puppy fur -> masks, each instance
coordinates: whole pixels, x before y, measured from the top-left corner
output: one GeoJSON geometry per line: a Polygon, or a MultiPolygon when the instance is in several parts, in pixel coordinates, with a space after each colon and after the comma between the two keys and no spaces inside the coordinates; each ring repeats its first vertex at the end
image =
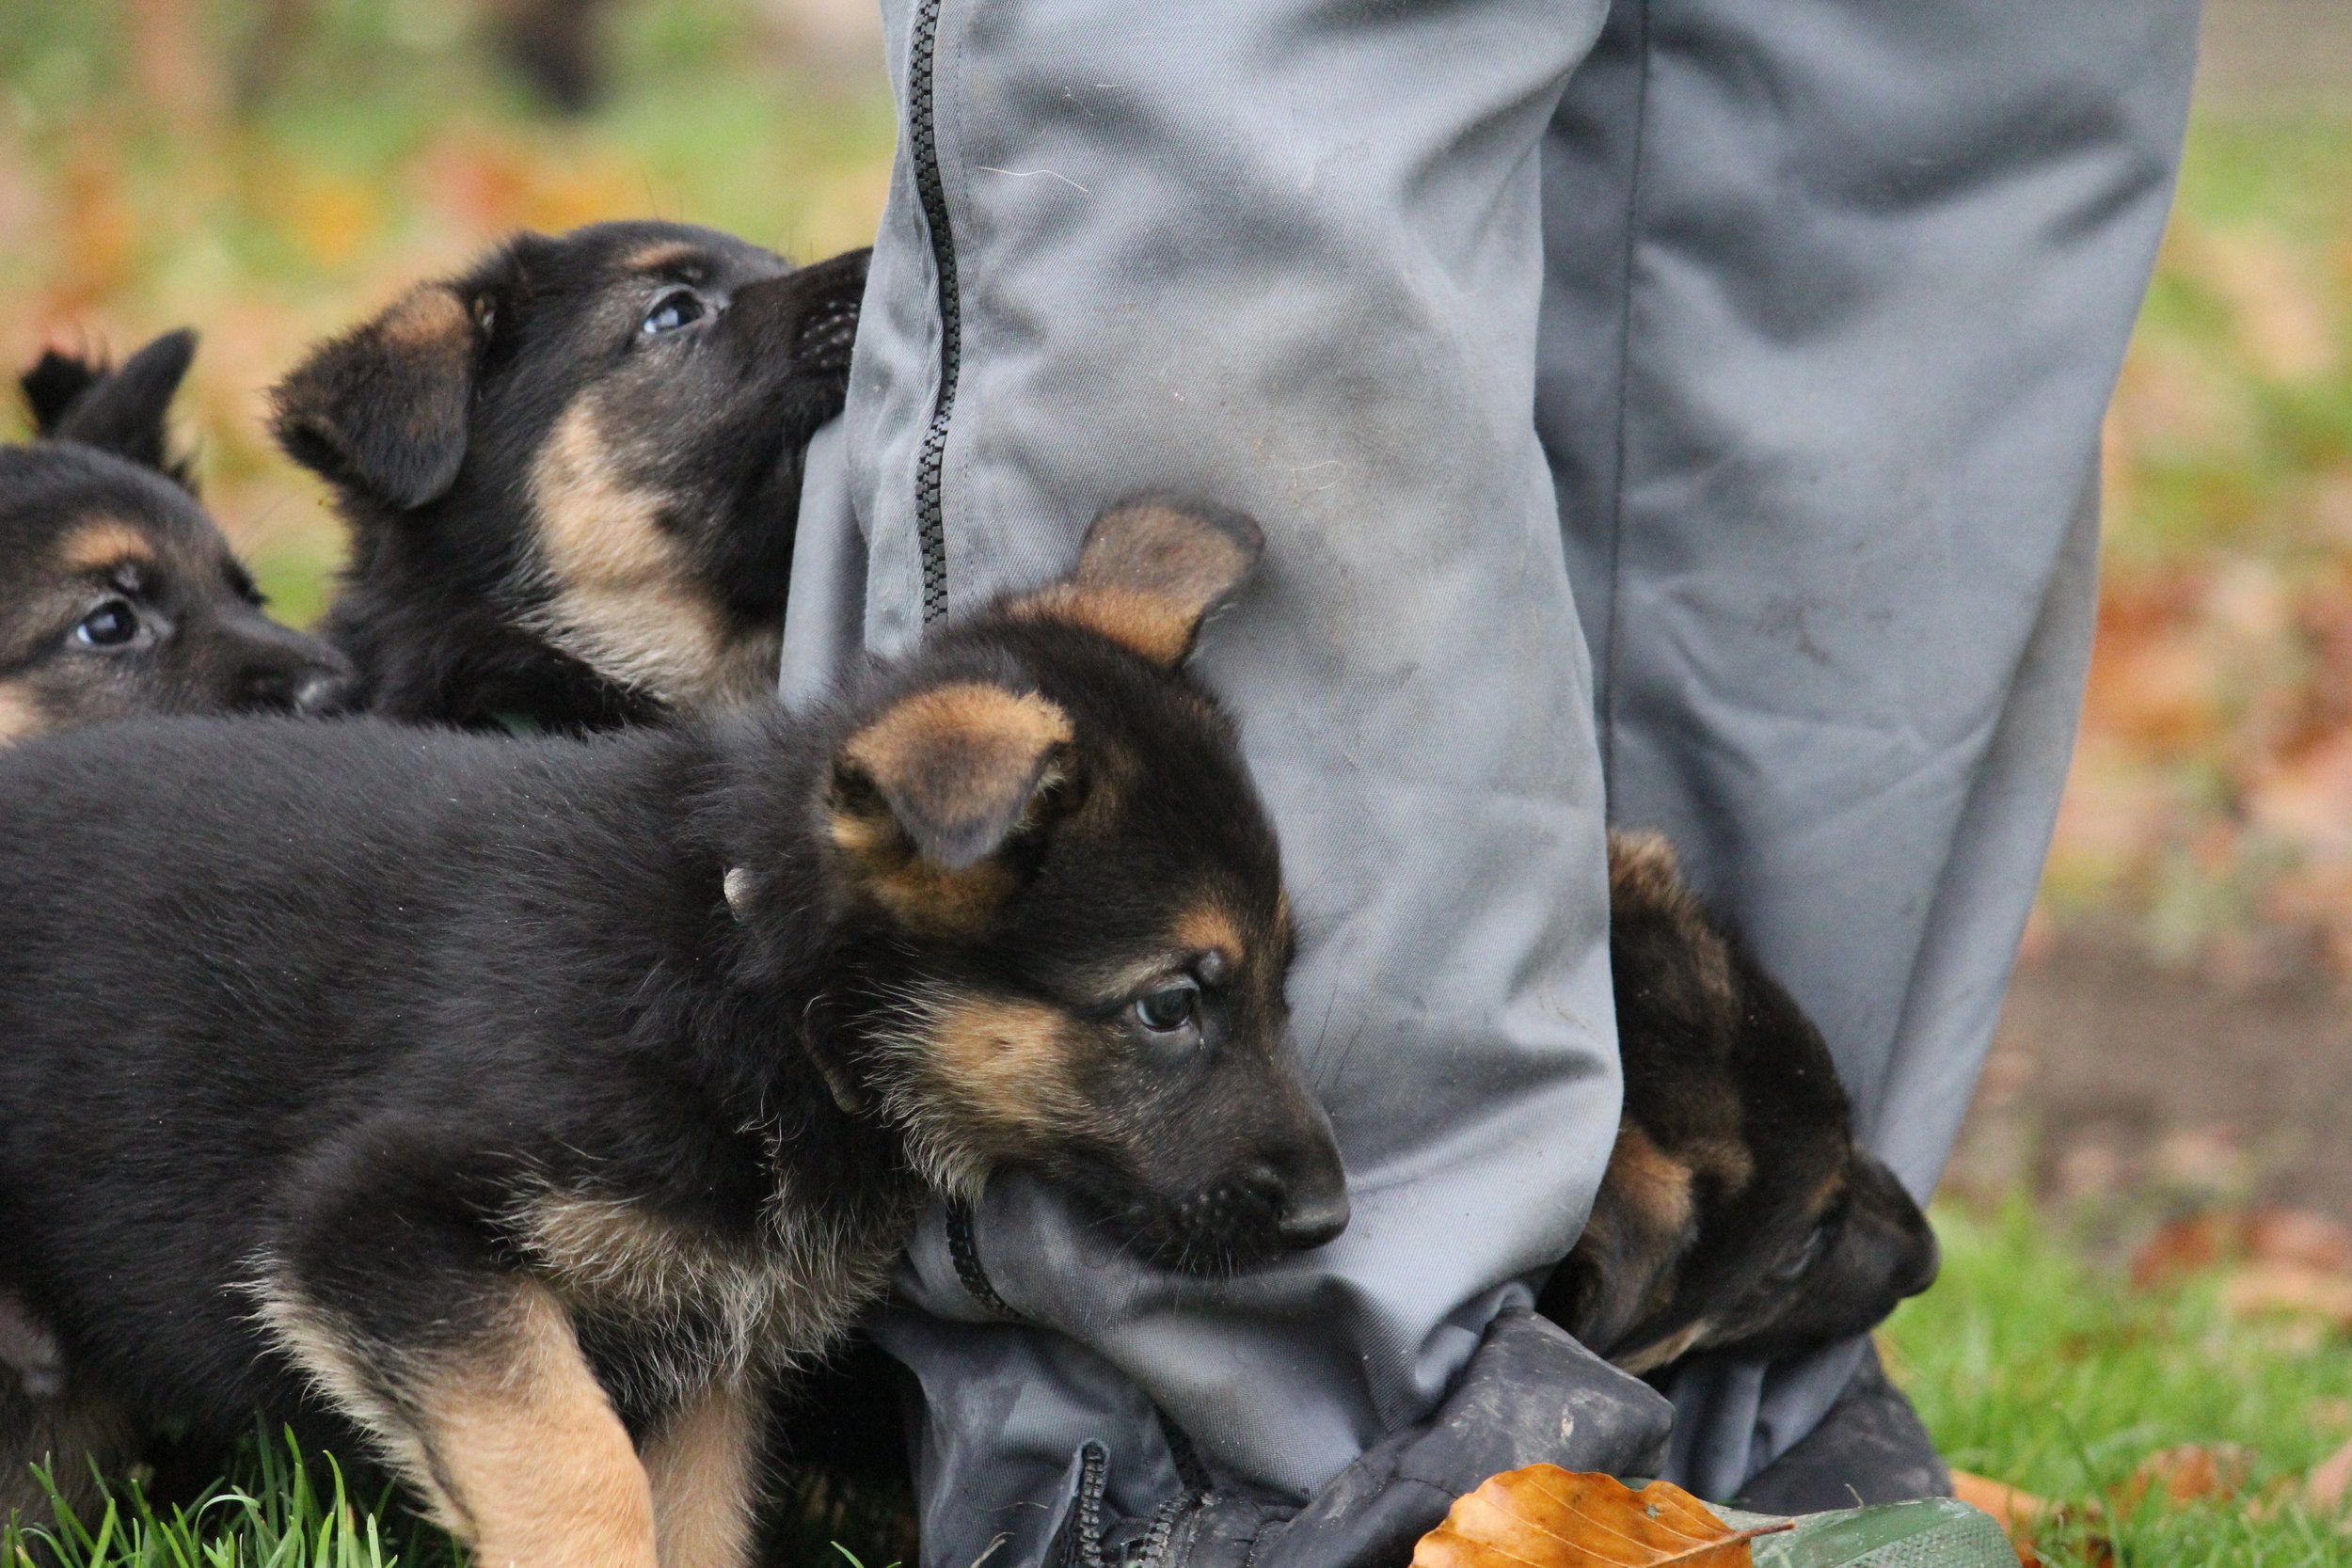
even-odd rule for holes
{"type": "Polygon", "coordinates": [[[677,224],[627,221],[512,240],[459,276],[415,288],[369,322],[315,350],[274,389],[274,432],[287,453],[328,481],[350,536],[350,561],[325,631],[358,665],[361,705],[389,719],[482,728],[595,730],[755,699],[773,689],[806,443],[842,406],[867,254],[862,250],[797,271],[774,254],[722,233],[677,224]]]}
{"type": "Polygon", "coordinates": [[[1327,1124],[1281,1059],[1291,937],[1275,842],[1222,716],[1179,666],[1198,625],[1255,560],[1253,524],[1145,499],[1098,518],[1072,582],[947,627],[812,721],[764,709],[599,738],[488,739],[379,724],[171,721],[32,740],[0,756],[0,1296],[52,1334],[87,1402],[51,1424],[87,1427],[112,1407],[234,1432],[259,1408],[353,1427],[485,1561],[720,1568],[744,1560],[759,1380],[821,1353],[880,1290],[928,1194],[971,1194],[997,1165],[1035,1167],[1138,1251],[1187,1270],[1230,1270],[1330,1239],[1346,1221],[1344,1180],[1327,1124]]]}
{"type": "Polygon", "coordinates": [[[1613,1155],[1582,1237],[1540,1294],[1539,1307],[1597,1353],[1635,1372],[1659,1374],[1680,1357],[1708,1351],[1768,1359],[1863,1334],[1934,1278],[1939,1253],[1926,1217],[1888,1167],[1855,1143],[1850,1105],[1822,1037],[1787,992],[1707,911],[1680,876],[1671,846],[1656,833],[1613,833],[1610,841],[1612,960],[1626,1100],[1613,1155]]]}
{"type": "Polygon", "coordinates": [[[167,409],[195,351],[195,336],[183,330],[157,339],[117,370],[52,352],[21,380],[39,435],[28,444],[0,447],[0,744],[48,731],[137,715],[269,710],[329,712],[342,701],[350,670],[334,649],[267,619],[253,582],[192,494],[186,464],[168,453],[167,409]]]}

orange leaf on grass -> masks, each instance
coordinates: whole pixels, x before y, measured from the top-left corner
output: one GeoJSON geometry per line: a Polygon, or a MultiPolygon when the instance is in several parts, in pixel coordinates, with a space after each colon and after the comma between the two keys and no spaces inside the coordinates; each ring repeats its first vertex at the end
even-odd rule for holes
{"type": "Polygon", "coordinates": [[[2144,1459],[2114,1492],[2117,1507],[2128,1513],[2154,1491],[2171,1504],[2204,1499],[2227,1501],[2244,1490],[2251,1475],[2253,1455],[2240,1445],[2226,1443],[2186,1444],[2162,1449],[2144,1459]]]}
{"type": "Polygon", "coordinates": [[[2282,1261],[2251,1264],[2233,1276],[2223,1288],[2222,1306],[2233,1314],[2243,1316],[2276,1314],[2316,1320],[2339,1329],[2352,1331],[2352,1277],[2302,1264],[2282,1261]]]}
{"type": "Polygon", "coordinates": [[[2313,1512],[2329,1513],[2339,1511],[2344,1505],[2347,1490],[2352,1490],[2352,1442],[2347,1442],[2312,1468],[2303,1482],[2302,1502],[2313,1512]]]}
{"type": "MultiPolygon", "coordinates": [[[[2077,1531],[2076,1517],[2069,1508],[1982,1476],[1954,1469],[1951,1473],[1955,1497],[1992,1515],[2006,1532],[2022,1568],[2044,1568],[2036,1542],[2077,1531]]],[[[2076,1547],[2086,1560],[2097,1564],[2112,1564],[2114,1558],[2112,1544],[2104,1534],[2085,1529],[2074,1536],[2076,1547]]]]}
{"type": "Polygon", "coordinates": [[[1637,1493],[1609,1476],[1540,1464],[1493,1477],[1455,1502],[1442,1524],[1420,1539],[1412,1560],[1413,1568],[1744,1568],[1752,1563],[1751,1539],[1791,1528],[1786,1521],[1748,1529],[1733,1529],[1687,1492],[1666,1481],[1653,1481],[1637,1493]]]}

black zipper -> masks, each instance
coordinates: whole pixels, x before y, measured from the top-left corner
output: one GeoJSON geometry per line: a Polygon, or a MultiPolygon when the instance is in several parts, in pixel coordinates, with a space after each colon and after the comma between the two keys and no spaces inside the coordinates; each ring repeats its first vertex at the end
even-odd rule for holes
{"type": "Polygon", "coordinates": [[[936,400],[918,456],[915,483],[916,517],[923,579],[923,620],[927,626],[946,614],[948,600],[942,487],[945,451],[960,371],[961,325],[957,266],[939,166],[935,124],[935,44],[943,0],[920,0],[914,20],[909,69],[909,143],[916,190],[926,218],[937,275],[942,337],[940,377],[936,400]]]}

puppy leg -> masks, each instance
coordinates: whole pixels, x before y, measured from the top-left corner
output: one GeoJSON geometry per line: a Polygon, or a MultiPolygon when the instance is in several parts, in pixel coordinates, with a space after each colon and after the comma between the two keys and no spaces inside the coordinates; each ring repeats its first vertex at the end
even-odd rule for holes
{"type": "Polygon", "coordinates": [[[22,1524],[47,1527],[53,1520],[52,1497],[33,1472],[37,1464],[47,1467],[59,1499],[87,1522],[94,1522],[98,1492],[91,1466],[111,1475],[135,1454],[142,1427],[127,1405],[76,1381],[54,1395],[31,1395],[13,1375],[0,1370],[0,1524],[13,1513],[22,1524]]]}
{"type": "Polygon", "coordinates": [[[739,1383],[719,1381],[683,1406],[646,1444],[644,1458],[651,1484],[660,1568],[742,1568],[751,1556],[754,1492],[764,1403],[739,1383]]]}
{"type": "Polygon", "coordinates": [[[567,1312],[543,1284],[516,1277],[462,1341],[410,1352],[368,1341],[293,1291],[273,1291],[263,1311],[278,1340],[342,1410],[376,1438],[387,1457],[421,1493],[437,1519],[467,1541],[482,1568],[657,1568],[651,1488],[625,1426],[582,1356],[567,1312]]]}

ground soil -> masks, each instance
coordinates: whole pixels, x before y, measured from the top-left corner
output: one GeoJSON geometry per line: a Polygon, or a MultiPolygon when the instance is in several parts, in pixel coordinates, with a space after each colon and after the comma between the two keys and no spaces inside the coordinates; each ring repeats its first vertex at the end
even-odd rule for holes
{"type": "Polygon", "coordinates": [[[2182,1203],[2253,1201],[2314,1209],[2352,1223],[2352,990],[2315,975],[2249,987],[2164,970],[2115,948],[2062,942],[2021,963],[1976,1101],[1947,1178],[1947,1188],[1989,1195],[2028,1183],[2043,1197],[2100,1201],[2125,1194],[2168,1196],[2182,1203]]]}

